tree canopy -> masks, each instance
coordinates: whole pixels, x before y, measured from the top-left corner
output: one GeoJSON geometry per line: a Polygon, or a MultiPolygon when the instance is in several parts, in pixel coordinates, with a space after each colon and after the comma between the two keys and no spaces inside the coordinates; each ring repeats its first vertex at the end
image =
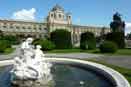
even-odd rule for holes
{"type": "Polygon", "coordinates": [[[112,29],[112,32],[124,32],[125,27],[125,23],[122,19],[120,14],[117,12],[113,15],[113,20],[110,24],[110,28],[112,29]]]}

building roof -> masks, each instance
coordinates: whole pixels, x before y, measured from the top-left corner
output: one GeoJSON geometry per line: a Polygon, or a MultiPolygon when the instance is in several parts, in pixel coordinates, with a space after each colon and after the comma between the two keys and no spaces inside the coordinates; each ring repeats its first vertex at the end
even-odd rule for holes
{"type": "Polygon", "coordinates": [[[52,11],[64,11],[64,10],[60,5],[56,4],[53,8],[52,11]]]}

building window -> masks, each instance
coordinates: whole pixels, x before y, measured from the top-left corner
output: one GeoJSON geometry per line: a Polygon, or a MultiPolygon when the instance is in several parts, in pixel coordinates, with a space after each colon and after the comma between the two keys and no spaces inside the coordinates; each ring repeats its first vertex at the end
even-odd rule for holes
{"type": "Polygon", "coordinates": [[[36,30],[36,27],[33,28],[36,30]]]}
{"type": "Polygon", "coordinates": [[[4,22],[3,28],[7,28],[7,24],[5,23],[4,22]]]}
{"type": "Polygon", "coordinates": [[[59,18],[61,18],[61,14],[59,14],[59,18]]]}
{"type": "Polygon", "coordinates": [[[42,28],[39,28],[39,30],[42,30],[42,28]]]}
{"type": "Polygon", "coordinates": [[[17,26],[16,25],[16,29],[19,29],[21,27],[17,26]]]}
{"type": "Polygon", "coordinates": [[[28,29],[31,29],[31,27],[28,27],[28,29]]]}
{"type": "Polygon", "coordinates": [[[24,25],[22,28],[25,29],[24,25]]]}
{"type": "Polygon", "coordinates": [[[69,20],[71,17],[72,16],[69,16],[69,20]]]}
{"type": "Polygon", "coordinates": [[[6,24],[5,26],[4,24],[3,28],[7,28],[6,24]]]}
{"type": "Polygon", "coordinates": [[[56,15],[57,14],[54,14],[54,18],[57,18],[56,15]]]}
{"type": "Polygon", "coordinates": [[[51,14],[51,17],[53,17],[53,14],[51,14]]]}
{"type": "Polygon", "coordinates": [[[10,27],[11,28],[13,28],[12,24],[10,27]]]}

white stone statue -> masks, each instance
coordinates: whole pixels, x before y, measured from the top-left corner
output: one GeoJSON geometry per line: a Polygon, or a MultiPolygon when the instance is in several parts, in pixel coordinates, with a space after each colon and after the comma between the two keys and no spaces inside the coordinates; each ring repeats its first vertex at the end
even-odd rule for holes
{"type": "Polygon", "coordinates": [[[31,44],[33,40],[32,38],[27,38],[27,40],[26,41],[22,43],[21,48],[21,54],[17,57],[14,58],[14,66],[11,72],[12,76],[11,80],[12,78],[12,82],[13,81],[17,79],[22,80],[30,80],[28,79],[37,80],[43,80],[48,82],[48,81],[52,80],[52,76],[50,72],[51,64],[45,60],[44,56],[45,56],[41,49],[41,46],[39,45],[36,46],[36,49],[33,48],[35,47],[31,44]]]}
{"type": "Polygon", "coordinates": [[[26,41],[23,42],[21,46],[21,49],[28,49],[32,48],[32,45],[31,45],[33,41],[33,38],[27,38],[26,41]]]}

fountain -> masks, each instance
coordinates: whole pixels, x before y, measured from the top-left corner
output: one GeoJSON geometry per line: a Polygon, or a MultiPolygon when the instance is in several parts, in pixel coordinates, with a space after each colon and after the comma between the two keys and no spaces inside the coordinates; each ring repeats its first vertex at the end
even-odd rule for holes
{"type": "Polygon", "coordinates": [[[27,40],[22,43],[20,49],[20,51],[18,52],[16,57],[12,60],[8,60],[0,61],[0,87],[131,87],[128,81],[118,72],[110,68],[103,65],[87,61],[80,60],[76,59],[66,58],[53,58],[45,57],[45,56],[41,50],[41,46],[39,45],[36,46],[36,47],[31,44],[33,40],[32,38],[27,38],[27,40]]]}
{"type": "Polygon", "coordinates": [[[53,82],[53,79],[51,74],[50,71],[51,66],[52,66],[48,61],[44,60],[44,55],[42,51],[41,50],[41,46],[39,45],[36,46],[36,48],[31,44],[33,40],[32,38],[27,38],[27,40],[26,41],[22,43],[19,56],[15,57],[14,59],[14,63],[13,67],[11,71],[11,82],[13,86],[26,87],[40,87],[44,85],[44,87],[47,86],[51,85],[51,82],[53,82]]]}

